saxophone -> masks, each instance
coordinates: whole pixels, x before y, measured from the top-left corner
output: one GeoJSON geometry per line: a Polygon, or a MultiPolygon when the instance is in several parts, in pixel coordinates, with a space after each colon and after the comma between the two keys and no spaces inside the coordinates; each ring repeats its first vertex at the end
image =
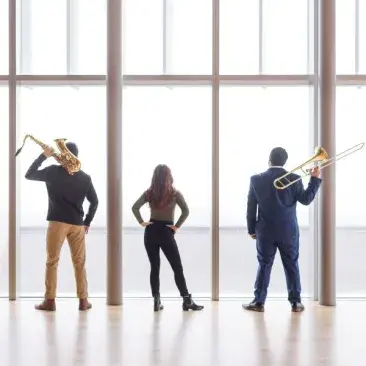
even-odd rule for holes
{"type": "MultiPolygon", "coordinates": [[[[66,146],[65,141],[68,139],[62,138],[56,139],[54,141],[57,147],[60,152],[53,151],[52,157],[65,169],[66,169],[69,174],[72,175],[80,170],[81,166],[80,160],[76,156],[70,152],[66,146]]],[[[22,146],[19,148],[15,154],[15,156],[19,155],[28,137],[37,144],[43,148],[41,149],[51,148],[38,139],[31,135],[27,134],[24,138],[22,146]]]]}

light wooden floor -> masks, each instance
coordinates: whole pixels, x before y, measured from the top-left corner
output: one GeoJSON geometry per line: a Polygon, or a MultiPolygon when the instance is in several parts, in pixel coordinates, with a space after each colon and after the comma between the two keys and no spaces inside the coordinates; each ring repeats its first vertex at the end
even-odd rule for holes
{"type": "Polygon", "coordinates": [[[0,301],[0,366],[102,366],[106,365],[147,366],[214,366],[218,365],[237,366],[315,366],[319,365],[344,366],[348,364],[355,366],[366,366],[366,301],[339,301],[336,308],[324,308],[312,303],[305,303],[306,311],[301,314],[292,314],[286,301],[268,301],[265,313],[244,312],[239,301],[202,302],[206,307],[202,313],[182,313],[180,301],[164,301],[165,311],[156,314],[152,312],[150,300],[126,300],[123,307],[109,308],[99,299],[93,301],[93,309],[87,313],[80,313],[77,309],[77,301],[72,300],[59,300],[57,312],[53,313],[38,312],[32,308],[37,301],[21,300],[16,302],[0,301]]]}

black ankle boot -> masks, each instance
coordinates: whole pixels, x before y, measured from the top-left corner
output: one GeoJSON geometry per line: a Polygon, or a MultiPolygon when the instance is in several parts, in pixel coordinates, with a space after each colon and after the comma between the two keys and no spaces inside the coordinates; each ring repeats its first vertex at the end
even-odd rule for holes
{"type": "Polygon", "coordinates": [[[154,298],[154,311],[156,312],[164,309],[163,305],[161,303],[160,297],[159,295],[155,295],[154,298]]]}
{"type": "Polygon", "coordinates": [[[194,303],[190,294],[188,295],[183,297],[183,302],[182,307],[183,311],[189,311],[187,310],[197,311],[201,310],[205,307],[194,303]]]}

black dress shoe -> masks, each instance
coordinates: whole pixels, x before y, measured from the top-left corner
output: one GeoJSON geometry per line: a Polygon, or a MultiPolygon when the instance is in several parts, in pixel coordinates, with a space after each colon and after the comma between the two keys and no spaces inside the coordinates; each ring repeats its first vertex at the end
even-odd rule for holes
{"type": "Polygon", "coordinates": [[[243,309],[253,311],[260,312],[264,312],[264,304],[259,302],[254,301],[249,304],[244,304],[242,305],[243,309]]]}
{"type": "Polygon", "coordinates": [[[182,307],[183,311],[188,311],[190,310],[195,311],[199,311],[205,308],[201,305],[197,305],[192,299],[192,298],[191,294],[190,294],[183,297],[183,302],[182,307]]]}
{"type": "Polygon", "coordinates": [[[292,312],[301,312],[305,310],[305,308],[303,304],[299,302],[294,302],[291,304],[292,312]]]}

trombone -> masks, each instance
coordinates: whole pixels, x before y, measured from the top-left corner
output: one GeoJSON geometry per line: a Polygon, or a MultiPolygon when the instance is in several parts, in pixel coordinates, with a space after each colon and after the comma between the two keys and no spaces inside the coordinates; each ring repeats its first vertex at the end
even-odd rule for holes
{"type": "Polygon", "coordinates": [[[275,179],[273,183],[276,189],[282,190],[287,188],[298,181],[302,179],[310,174],[313,168],[318,167],[320,170],[347,156],[356,152],[364,147],[365,143],[363,142],[341,152],[332,158],[328,158],[328,154],[325,149],[321,147],[317,147],[313,156],[302,164],[281,176],[275,179]],[[294,174],[297,170],[301,170],[304,175],[300,175],[297,179],[290,181],[288,178],[289,175],[294,174]],[[315,164],[307,168],[305,167],[308,165],[312,163],[315,164]],[[281,181],[283,180],[287,181],[284,183],[281,181]]]}

